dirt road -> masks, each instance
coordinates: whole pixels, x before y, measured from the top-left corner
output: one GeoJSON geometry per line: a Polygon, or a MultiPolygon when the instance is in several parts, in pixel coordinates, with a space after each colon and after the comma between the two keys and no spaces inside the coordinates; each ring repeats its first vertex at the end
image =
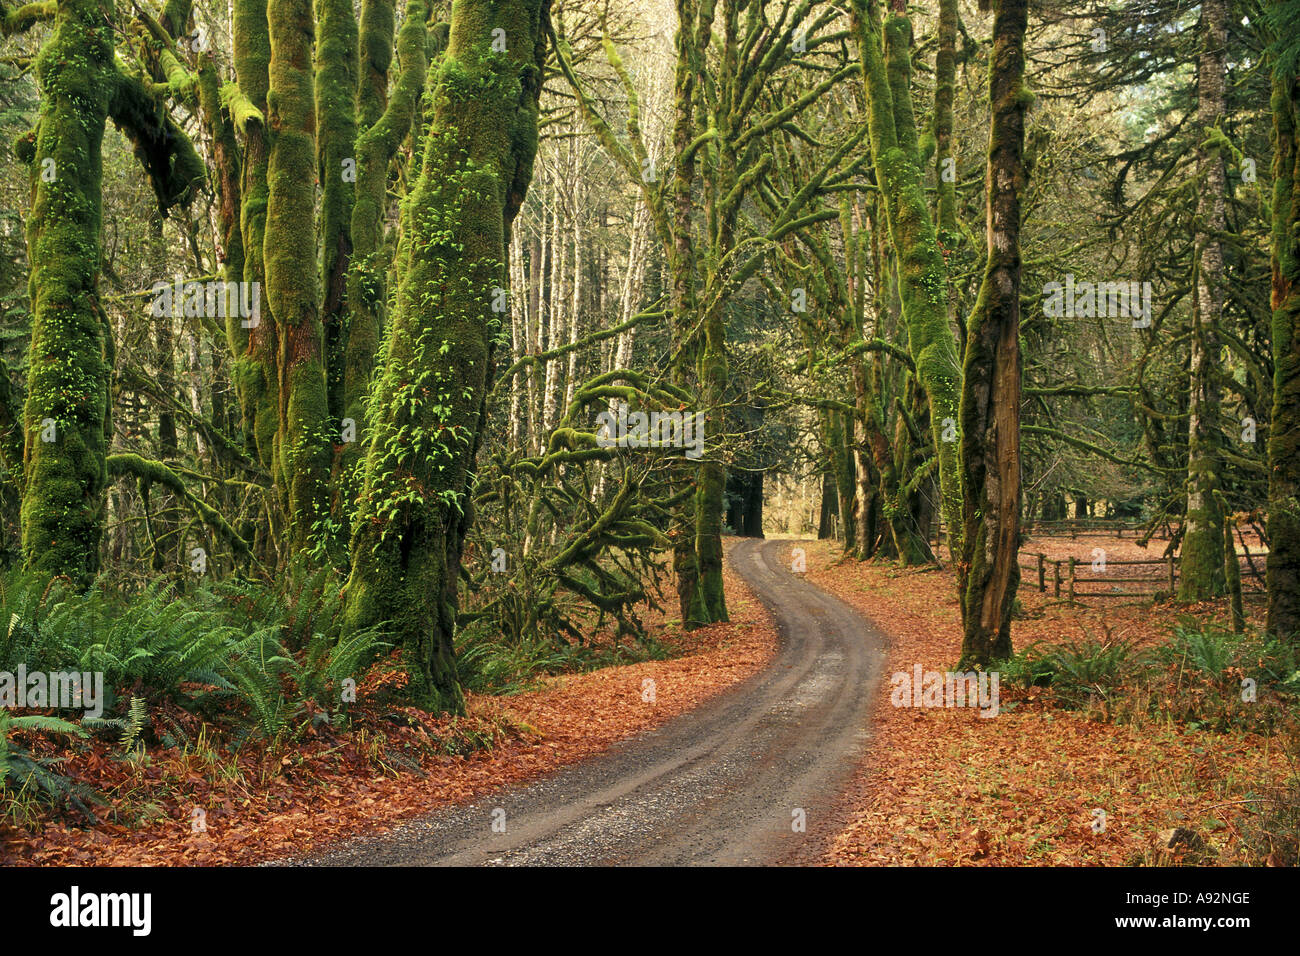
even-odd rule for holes
{"type": "Polygon", "coordinates": [[[883,658],[880,636],[856,611],[791,573],[785,559],[789,542],[746,540],[734,545],[728,559],[778,620],[781,647],[770,667],[701,707],[534,784],[501,790],[472,804],[439,811],[383,835],[356,839],[303,863],[313,865],[743,865],[814,862],[823,843],[837,830],[833,805],[866,746],[868,716],[883,658]]]}

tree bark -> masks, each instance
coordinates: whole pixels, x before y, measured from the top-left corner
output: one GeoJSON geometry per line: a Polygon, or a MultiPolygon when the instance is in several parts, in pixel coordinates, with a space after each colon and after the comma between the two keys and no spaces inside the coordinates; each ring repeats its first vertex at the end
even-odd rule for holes
{"type": "Polygon", "coordinates": [[[274,474],[289,528],[288,541],[296,552],[307,548],[329,513],[329,485],[332,454],[326,379],[324,333],[320,315],[314,217],[316,176],[316,125],[312,58],[313,20],[311,0],[277,0],[268,7],[270,51],[266,118],[269,144],[264,252],[267,298],[278,325],[278,412],[274,474]]]}
{"type": "Polygon", "coordinates": [[[112,30],[97,0],[62,0],[35,70],[42,101],[30,161],[32,200],[27,226],[32,322],[27,396],[24,414],[24,489],[21,510],[22,544],[27,565],[38,572],[69,575],[79,584],[88,584],[98,569],[106,479],[112,334],[98,297],[102,207],[102,138],[116,83],[112,30]]]}
{"type": "Polygon", "coordinates": [[[244,259],[243,279],[249,287],[259,289],[258,315],[248,318],[246,332],[241,320],[237,338],[244,346],[234,352],[233,372],[246,434],[260,464],[269,472],[274,473],[276,436],[278,431],[279,385],[276,371],[278,347],[277,320],[267,294],[264,256],[268,189],[268,139],[266,123],[270,39],[267,18],[267,0],[234,0],[233,13],[234,33],[232,58],[240,89],[252,113],[244,121],[245,136],[240,191],[241,204],[240,221],[244,259]]]}
{"type": "Polygon", "coordinates": [[[353,527],[351,576],[346,587],[346,621],[352,629],[384,622],[407,654],[410,697],[431,709],[464,712],[454,655],[458,583],[464,535],[472,518],[469,482],[483,426],[493,343],[500,331],[501,316],[492,311],[493,290],[503,284],[511,224],[526,194],[537,147],[539,100],[545,54],[546,0],[464,0],[453,7],[448,49],[428,82],[433,118],[424,138],[420,174],[404,206],[404,231],[400,248],[397,303],[375,392],[364,486],[353,527]]]}
{"type": "Polygon", "coordinates": [[[1024,115],[1029,97],[1023,85],[1027,0],[996,0],[990,68],[991,125],[986,180],[988,253],[984,278],[968,328],[962,389],[961,456],[963,471],[963,546],[957,566],[963,624],[962,665],[984,667],[1011,654],[1010,617],[1019,577],[1018,562],[1020,503],[1020,417],[1022,362],[1019,342],[1021,265],[1020,242],[1021,199],[1027,180],[1023,161],[1024,115]]]}
{"type": "Polygon", "coordinates": [[[1220,360],[1219,332],[1224,302],[1224,262],[1220,234],[1224,231],[1226,176],[1220,147],[1210,139],[1223,119],[1225,107],[1225,62],[1227,39],[1227,0],[1201,0],[1201,31],[1202,47],[1198,63],[1197,152],[1198,189],[1195,282],[1190,364],[1187,507],[1179,564],[1179,599],[1199,600],[1224,594],[1223,510],[1220,497],[1221,439],[1219,425],[1220,389],[1215,380],[1220,360]]]}
{"type": "Polygon", "coordinates": [[[348,325],[347,281],[353,249],[351,221],[355,193],[356,165],[358,70],[358,27],[352,0],[315,0],[316,41],[314,80],[317,179],[321,188],[319,219],[320,246],[319,283],[321,291],[320,319],[323,329],[327,385],[327,402],[331,431],[344,416],[346,352],[348,325]]]}
{"type": "Polygon", "coordinates": [[[355,146],[356,172],[355,199],[351,209],[351,263],[347,278],[348,327],[343,370],[343,419],[350,419],[357,430],[357,441],[344,443],[339,455],[342,469],[358,461],[367,438],[365,403],[380,346],[387,295],[387,273],[392,256],[385,239],[389,166],[411,127],[417,99],[424,85],[428,67],[426,20],[429,6],[422,0],[409,0],[404,9],[404,19],[396,38],[396,52],[400,71],[390,99],[388,92],[395,22],[393,0],[367,0],[363,3],[360,27],[360,79],[357,93],[359,134],[355,146]]]}
{"type": "Polygon", "coordinates": [[[1273,399],[1268,448],[1269,467],[1268,532],[1270,548],[1265,571],[1268,595],[1267,632],[1300,644],[1300,187],[1300,117],[1296,114],[1300,96],[1300,69],[1293,58],[1289,64],[1275,63],[1272,82],[1273,144],[1273,191],[1271,253],[1272,352],[1274,364],[1273,399]]]}
{"type": "Polygon", "coordinates": [[[878,0],[852,0],[853,19],[862,58],[872,156],[877,179],[883,195],[889,235],[898,261],[903,318],[908,331],[909,349],[932,408],[932,431],[938,462],[941,511],[956,553],[960,553],[962,514],[961,472],[956,440],[945,440],[957,427],[961,371],[958,364],[956,343],[947,312],[947,272],[920,178],[920,156],[910,95],[910,21],[902,13],[893,13],[882,23],[878,0]]]}
{"type": "MultiPolygon", "coordinates": [[[[25,563],[37,572],[68,575],[77,585],[88,585],[97,571],[105,510],[106,454],[110,436],[113,333],[98,296],[102,216],[102,140],[109,116],[132,143],[133,151],[147,173],[162,209],[190,200],[206,172],[192,145],[138,78],[117,72],[113,39],[113,5],[92,0],[60,0],[52,7],[32,7],[53,24],[34,65],[42,105],[35,130],[15,144],[16,155],[29,166],[33,202],[26,222],[32,319],[27,397],[24,409],[23,494],[20,518],[25,563]]],[[[6,23],[6,32],[36,22],[6,23]]]]}

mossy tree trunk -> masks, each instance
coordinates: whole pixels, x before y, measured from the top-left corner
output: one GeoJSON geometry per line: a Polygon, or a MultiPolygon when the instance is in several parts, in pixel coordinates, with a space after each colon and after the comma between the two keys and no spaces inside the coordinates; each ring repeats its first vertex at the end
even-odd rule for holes
{"type": "MultiPolygon", "coordinates": [[[[1300,118],[1297,105],[1300,101],[1300,54],[1293,52],[1274,64],[1271,101],[1273,118],[1272,292],[1272,352],[1274,364],[1273,398],[1268,447],[1269,475],[1268,520],[1269,552],[1266,569],[1268,598],[1267,629],[1272,634],[1300,642],[1300,187],[1300,118]]],[[[1280,13],[1282,3],[1274,4],[1280,13]]]]}
{"type": "Polygon", "coordinates": [[[925,453],[932,444],[926,440],[928,421],[928,405],[924,388],[918,382],[914,373],[908,372],[904,384],[904,396],[896,399],[897,415],[894,442],[894,456],[888,480],[884,487],[889,488],[889,517],[895,554],[901,564],[914,566],[935,562],[937,557],[929,544],[928,531],[934,513],[931,501],[934,496],[933,457],[925,453]]]}
{"type": "Polygon", "coordinates": [[[274,474],[289,527],[288,542],[295,552],[307,547],[329,514],[329,483],[332,458],[326,380],[324,338],[319,306],[314,210],[316,198],[316,121],[313,75],[313,14],[311,0],[277,0],[268,6],[270,50],[266,113],[269,150],[267,161],[267,200],[263,249],[267,298],[278,328],[278,410],[274,474]]]}
{"type": "Polygon", "coordinates": [[[1187,507],[1179,564],[1179,599],[1198,600],[1225,594],[1222,509],[1219,482],[1221,468],[1220,391],[1216,378],[1220,373],[1220,327],[1224,301],[1224,263],[1221,236],[1225,228],[1225,164],[1216,139],[1211,140],[1225,114],[1225,62],[1227,41],[1226,0],[1202,0],[1200,31],[1202,46],[1198,64],[1197,233],[1195,243],[1193,324],[1191,342],[1189,397],[1187,507]]]}
{"type": "Polygon", "coordinates": [[[356,144],[356,192],[351,214],[352,262],[347,278],[348,327],[343,367],[342,416],[357,428],[359,440],[343,443],[340,459],[345,468],[360,456],[364,440],[365,402],[379,347],[387,292],[386,277],[390,259],[384,233],[389,165],[410,129],[417,100],[425,82],[427,68],[426,21],[429,9],[424,0],[411,0],[406,4],[403,23],[395,41],[400,73],[388,97],[395,25],[394,0],[367,0],[362,6],[360,37],[361,62],[357,99],[359,132],[356,144]]]}
{"type": "Polygon", "coordinates": [[[39,572],[68,575],[84,585],[97,573],[102,530],[108,434],[111,332],[98,298],[101,223],[102,137],[117,79],[112,31],[98,0],[61,0],[48,40],[37,57],[36,69],[41,105],[30,162],[33,205],[27,222],[32,322],[27,399],[24,415],[24,489],[21,512],[22,542],[27,564],[39,572]]]}
{"type": "MultiPolygon", "coordinates": [[[[240,188],[240,225],[244,257],[244,282],[260,291],[257,315],[239,323],[239,328],[228,328],[228,335],[232,335],[233,372],[248,448],[268,473],[274,473],[276,436],[278,431],[279,385],[276,371],[278,347],[277,319],[266,291],[265,240],[268,199],[268,173],[269,140],[265,121],[269,78],[270,42],[266,0],[233,0],[233,63],[242,97],[247,105],[240,126],[245,133],[240,188]]],[[[268,551],[278,529],[273,508],[261,539],[261,552],[268,551]]]]}
{"type": "MultiPolygon", "coordinates": [[[[728,621],[722,574],[724,561],[721,538],[727,470],[724,455],[729,368],[724,296],[716,296],[703,312],[699,346],[698,375],[700,403],[705,415],[704,431],[705,451],[697,476],[695,506],[696,514],[695,531],[700,593],[709,622],[728,621]]],[[[711,241],[704,265],[706,289],[718,281],[720,254],[733,248],[738,207],[710,191],[706,206],[707,226],[711,241]]],[[[719,185],[737,182],[738,158],[732,144],[738,130],[723,128],[715,157],[714,179],[719,185]]],[[[725,4],[721,68],[723,73],[739,71],[737,40],[737,11],[733,4],[725,4]]],[[[728,119],[734,116],[731,84],[719,84],[717,114],[728,119]]]]}
{"type": "Polygon", "coordinates": [[[20,518],[26,565],[43,573],[67,575],[79,584],[88,584],[98,569],[104,514],[114,336],[98,298],[102,213],[102,141],[108,117],[124,131],[150,179],[161,207],[189,201],[204,171],[193,149],[138,78],[120,73],[115,62],[112,6],[95,0],[60,0],[20,19],[21,29],[46,18],[52,21],[52,29],[36,58],[35,73],[42,100],[35,130],[18,144],[17,154],[29,164],[32,200],[27,226],[32,321],[27,399],[24,410],[23,495],[20,518]]]}
{"type": "Polygon", "coordinates": [[[955,47],[958,24],[958,0],[939,0],[939,16],[937,26],[937,50],[935,62],[935,83],[933,129],[935,144],[935,159],[938,231],[939,240],[946,250],[953,249],[959,237],[956,220],[956,182],[952,138],[954,119],[953,109],[956,67],[955,47]]]}
{"type": "Polygon", "coordinates": [[[353,248],[351,225],[356,176],[358,64],[358,28],[352,0],[315,0],[316,41],[314,83],[317,177],[322,191],[319,221],[321,255],[319,268],[320,318],[323,330],[327,380],[327,403],[332,433],[343,416],[345,355],[347,327],[347,279],[353,248]]]}
{"type": "MultiPolygon", "coordinates": [[[[245,257],[242,232],[240,226],[242,204],[241,193],[241,156],[231,111],[222,104],[217,66],[208,51],[203,51],[199,57],[197,95],[205,126],[210,136],[217,188],[218,214],[222,271],[225,281],[236,283],[244,281],[245,257]]],[[[226,342],[232,356],[241,356],[247,348],[248,331],[238,310],[229,310],[226,319],[226,342]]],[[[253,420],[243,421],[245,449],[255,461],[257,455],[252,439],[253,420]]],[[[244,407],[240,401],[241,421],[244,407]]]]}
{"type": "Polygon", "coordinates": [[[855,487],[856,479],[851,442],[853,419],[842,410],[835,408],[818,408],[818,416],[822,441],[830,462],[829,472],[835,492],[836,512],[841,519],[840,536],[845,554],[854,554],[856,525],[854,518],[855,487]]]}
{"type": "MultiPolygon", "coordinates": [[[[675,39],[673,142],[674,158],[669,210],[661,210],[661,218],[672,222],[660,228],[670,272],[670,308],[677,354],[673,374],[674,384],[684,387],[689,383],[688,368],[699,347],[690,330],[697,313],[696,262],[693,220],[696,167],[695,153],[689,149],[697,133],[696,90],[699,69],[697,43],[699,4],[693,0],[677,0],[679,26],[675,39]]],[[[692,493],[694,508],[680,507],[673,514],[677,522],[672,534],[674,573],[682,622],[687,628],[710,622],[708,607],[701,584],[701,566],[696,529],[699,513],[698,501],[701,470],[695,469],[687,481],[692,493]]]]}
{"type": "Polygon", "coordinates": [[[982,667],[1011,654],[1010,617],[1019,577],[1018,558],[1021,479],[1020,424],[1022,360],[1019,340],[1021,267],[1020,240],[1021,197],[1027,184],[1023,158],[1025,111],[1028,97],[1023,85],[1025,60],[1023,47],[1027,20],[1027,0],[996,0],[990,66],[991,125],[986,180],[988,249],[984,279],[968,325],[962,392],[960,443],[963,483],[964,547],[958,569],[963,628],[962,665],[982,667]]]}
{"type": "Polygon", "coordinates": [[[883,195],[889,235],[899,264],[899,285],[911,356],[930,403],[932,432],[938,459],[940,506],[954,557],[961,553],[962,500],[960,467],[955,432],[958,419],[960,376],[955,338],[947,313],[947,272],[920,177],[921,160],[910,93],[910,59],[911,23],[903,12],[893,12],[884,21],[878,0],[853,0],[852,13],[860,50],[868,110],[867,120],[875,173],[883,195]]]}
{"type": "Polygon", "coordinates": [[[420,175],[404,204],[404,231],[398,254],[398,292],[372,405],[364,486],[352,530],[352,572],[346,590],[347,621],[354,628],[385,621],[409,658],[410,696],[429,708],[459,712],[465,708],[453,654],[457,589],[464,532],[470,519],[469,480],[484,418],[484,402],[494,342],[501,333],[501,316],[491,310],[495,288],[503,286],[510,226],[528,188],[537,146],[538,106],[544,58],[548,0],[463,0],[453,7],[448,50],[428,81],[433,120],[424,138],[420,175]]]}

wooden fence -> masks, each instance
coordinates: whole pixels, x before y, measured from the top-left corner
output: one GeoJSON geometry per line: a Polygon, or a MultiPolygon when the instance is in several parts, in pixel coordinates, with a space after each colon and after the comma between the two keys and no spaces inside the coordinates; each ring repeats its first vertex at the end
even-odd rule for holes
{"type": "Polygon", "coordinates": [[[1027,533],[1039,533],[1049,535],[1059,535],[1068,534],[1073,539],[1080,534],[1101,533],[1112,534],[1118,538],[1123,538],[1126,533],[1131,533],[1133,537],[1137,537],[1147,528],[1147,522],[1124,519],[1080,518],[1047,520],[1039,519],[1027,520],[1022,523],[1022,530],[1027,533]]]}
{"type": "MultiPolygon", "coordinates": [[[[1170,595],[1176,594],[1178,573],[1177,556],[1172,553],[1162,559],[1100,559],[1101,568],[1084,558],[1048,559],[1046,554],[1021,552],[1022,583],[1026,578],[1025,570],[1029,571],[1041,594],[1048,591],[1048,565],[1051,571],[1051,589],[1055,598],[1064,597],[1072,603],[1079,599],[1104,598],[1152,598],[1162,591],[1170,595]],[[1126,568],[1157,567],[1161,570],[1152,574],[1110,574],[1111,567],[1126,568]],[[1118,590],[1114,585],[1155,584],[1150,590],[1118,590]],[[1078,585],[1111,585],[1111,590],[1080,590],[1078,585]],[[1080,576],[1080,565],[1085,574],[1092,571],[1092,576],[1080,576]],[[1025,558],[1033,559],[1031,563],[1025,564],[1025,558]]],[[[1262,591],[1264,587],[1264,562],[1267,552],[1249,553],[1237,555],[1240,566],[1243,592],[1262,591]]]]}

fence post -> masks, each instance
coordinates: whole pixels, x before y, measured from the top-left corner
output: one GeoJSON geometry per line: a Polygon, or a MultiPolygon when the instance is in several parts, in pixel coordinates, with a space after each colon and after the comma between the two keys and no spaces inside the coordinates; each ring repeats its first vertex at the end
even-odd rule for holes
{"type": "Polygon", "coordinates": [[[1061,594],[1061,569],[1059,560],[1053,560],[1054,570],[1054,597],[1059,598],[1061,594]]]}
{"type": "Polygon", "coordinates": [[[1037,556],[1038,589],[1040,593],[1045,593],[1045,554],[1039,553],[1037,556]]]}
{"type": "Polygon", "coordinates": [[[1075,572],[1076,560],[1073,556],[1068,559],[1068,599],[1069,603],[1073,604],[1075,599],[1075,572]]]}

